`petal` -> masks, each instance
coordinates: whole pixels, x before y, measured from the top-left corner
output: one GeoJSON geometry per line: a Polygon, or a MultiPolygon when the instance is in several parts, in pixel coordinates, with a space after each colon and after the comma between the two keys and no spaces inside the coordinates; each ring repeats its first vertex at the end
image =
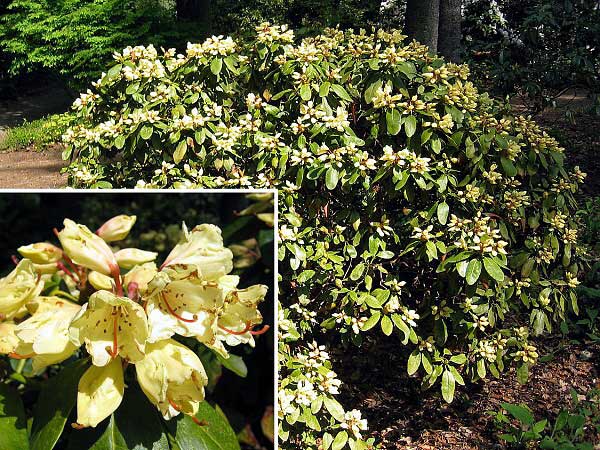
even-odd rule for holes
{"type": "Polygon", "coordinates": [[[123,375],[122,362],[120,358],[116,358],[109,364],[103,367],[98,367],[93,365],[87,370],[79,381],[77,401],[77,422],[81,425],[94,427],[113,413],[118,407],[122,401],[124,390],[124,380],[123,375]]]}
{"type": "Polygon", "coordinates": [[[223,240],[221,234],[221,230],[216,226],[208,224],[204,224],[194,228],[191,233],[185,233],[184,239],[178,244],[173,249],[164,262],[162,267],[178,265],[192,265],[196,266],[202,278],[206,280],[214,280],[230,272],[233,268],[233,255],[231,251],[223,246],[223,240]]]}

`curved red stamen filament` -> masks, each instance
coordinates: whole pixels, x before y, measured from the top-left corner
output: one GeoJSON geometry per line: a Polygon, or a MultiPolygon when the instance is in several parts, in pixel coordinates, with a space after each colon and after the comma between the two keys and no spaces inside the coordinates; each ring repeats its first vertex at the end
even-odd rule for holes
{"type": "Polygon", "coordinates": [[[16,265],[18,265],[19,261],[19,260],[16,255],[12,255],[11,258],[12,262],[16,265]]]}
{"type": "Polygon", "coordinates": [[[60,270],[61,270],[75,282],[75,283],[79,283],[79,281],[77,277],[60,261],[56,263],[57,268],[60,270]]]}
{"type": "Polygon", "coordinates": [[[160,296],[167,308],[170,314],[171,314],[178,319],[184,322],[191,323],[196,322],[198,319],[196,315],[194,315],[192,319],[188,319],[184,318],[176,313],[172,307],[170,305],[166,299],[164,293],[161,293],[160,296]]]}
{"type": "MultiPolygon", "coordinates": [[[[208,425],[207,422],[206,422],[195,417],[196,416],[189,415],[189,416],[194,422],[195,423],[200,426],[204,426],[208,425]]],[[[169,404],[176,410],[179,412],[182,412],[181,407],[178,406],[173,400],[169,399],[168,400],[169,404]]]]}
{"type": "Polygon", "coordinates": [[[246,333],[251,330],[252,326],[252,322],[246,322],[246,328],[241,331],[235,331],[221,325],[217,325],[220,326],[218,327],[230,334],[235,335],[242,335],[246,333]]]}
{"type": "Polygon", "coordinates": [[[22,355],[12,352],[11,352],[7,354],[9,355],[8,356],[13,359],[27,359],[32,358],[36,356],[36,353],[33,353],[22,355]]]}
{"type": "Polygon", "coordinates": [[[244,329],[240,331],[235,331],[221,325],[218,327],[230,334],[235,335],[242,335],[248,332],[252,335],[260,335],[265,333],[270,329],[270,325],[264,325],[262,329],[254,331],[252,329],[253,325],[252,322],[248,321],[244,329]]]}
{"type": "Polygon", "coordinates": [[[260,330],[252,331],[251,329],[250,334],[254,336],[258,335],[261,335],[267,332],[270,328],[270,326],[268,325],[264,325],[260,330]]]}

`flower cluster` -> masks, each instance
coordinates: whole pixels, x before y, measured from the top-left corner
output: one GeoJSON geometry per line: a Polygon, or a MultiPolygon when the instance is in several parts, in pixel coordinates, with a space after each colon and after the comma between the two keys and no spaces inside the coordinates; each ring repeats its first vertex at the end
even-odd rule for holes
{"type": "Polygon", "coordinates": [[[230,357],[226,346],[245,344],[254,345],[254,336],[266,331],[267,327],[255,332],[254,327],[263,321],[257,307],[266,294],[266,286],[256,285],[243,289],[238,287],[239,277],[229,274],[233,268],[233,254],[223,243],[220,228],[205,223],[189,231],[183,226],[183,237],[159,267],[155,262],[157,253],[134,248],[112,249],[111,243],[125,239],[136,220],[135,216],[120,215],[108,220],[94,233],[85,226],[65,218],[63,230],[54,230],[61,247],[48,243],[36,243],[20,247],[18,251],[23,257],[8,276],[0,280],[1,350],[11,358],[31,360],[34,373],[42,373],[48,366],[62,362],[85,349],[91,360],[91,365],[80,379],[77,397],[77,428],[96,426],[118,408],[123,398],[125,386],[124,372],[129,365],[133,366],[141,389],[167,420],[181,413],[195,417],[200,403],[204,400],[204,389],[208,382],[207,374],[195,351],[178,341],[177,335],[192,338],[226,358],[230,357]],[[47,293],[46,284],[58,276],[62,283],[47,293]]]}

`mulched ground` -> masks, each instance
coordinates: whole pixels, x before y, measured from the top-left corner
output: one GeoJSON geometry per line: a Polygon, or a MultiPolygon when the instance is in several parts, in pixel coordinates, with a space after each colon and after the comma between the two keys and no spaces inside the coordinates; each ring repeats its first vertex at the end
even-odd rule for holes
{"type": "MultiPolygon", "coordinates": [[[[519,385],[513,370],[499,381],[494,379],[464,388],[459,387],[457,399],[450,405],[446,404],[437,392],[420,392],[417,379],[410,379],[406,373],[406,356],[399,356],[400,342],[390,338],[365,343],[360,349],[350,347],[337,354],[333,353],[335,360],[333,364],[341,378],[346,383],[340,399],[346,408],[358,408],[368,420],[371,433],[385,449],[419,450],[449,449],[456,450],[487,449],[506,449],[499,437],[492,418],[486,411],[498,411],[502,402],[527,404],[533,411],[536,419],[555,417],[560,410],[570,405],[570,388],[581,394],[595,387],[600,388],[600,345],[577,344],[564,346],[558,342],[542,342],[538,344],[545,354],[556,352],[551,360],[534,366],[529,382],[525,385],[519,385]]],[[[600,448],[600,436],[591,437],[600,448]]]]}

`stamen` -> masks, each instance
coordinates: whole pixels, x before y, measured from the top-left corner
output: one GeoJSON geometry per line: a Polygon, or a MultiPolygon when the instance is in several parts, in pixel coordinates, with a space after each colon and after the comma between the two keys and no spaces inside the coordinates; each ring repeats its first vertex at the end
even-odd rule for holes
{"type": "Polygon", "coordinates": [[[251,321],[247,321],[244,329],[240,331],[235,331],[221,325],[218,325],[221,329],[232,335],[242,335],[248,332],[253,336],[257,335],[261,335],[265,333],[270,329],[270,325],[264,325],[262,329],[256,331],[252,330],[253,325],[251,321]]]}
{"type": "Polygon", "coordinates": [[[78,423],[73,423],[71,424],[72,428],[73,428],[77,430],[80,430],[87,427],[83,425],[78,423]]]}
{"type": "Polygon", "coordinates": [[[246,322],[246,328],[241,331],[235,331],[225,327],[221,325],[217,325],[220,326],[218,327],[230,334],[235,335],[242,335],[246,333],[251,330],[252,326],[252,322],[246,322]]]}
{"type": "Polygon", "coordinates": [[[117,332],[118,322],[118,311],[115,307],[115,309],[113,309],[112,315],[114,316],[113,321],[113,345],[112,349],[109,347],[105,348],[113,360],[118,354],[118,336],[117,332]]]}
{"type": "Polygon", "coordinates": [[[186,319],[176,313],[170,305],[166,299],[164,293],[160,293],[161,298],[165,304],[170,314],[171,314],[178,319],[184,322],[191,323],[195,322],[198,320],[197,315],[194,314],[192,319],[186,319]]]}
{"type": "Polygon", "coordinates": [[[79,279],[68,269],[66,267],[61,261],[57,261],[59,262],[56,262],[56,265],[59,270],[61,270],[75,282],[75,283],[79,284],[79,279]]]}
{"type": "Polygon", "coordinates": [[[19,261],[19,260],[16,255],[12,255],[11,258],[12,262],[16,265],[18,265],[19,261]]]}
{"type": "Polygon", "coordinates": [[[7,356],[14,359],[27,359],[32,358],[36,356],[36,353],[33,352],[33,353],[22,355],[13,352],[9,352],[7,356]]]}
{"type": "Polygon", "coordinates": [[[264,325],[262,329],[254,331],[250,331],[250,334],[254,336],[259,335],[261,335],[267,332],[270,328],[270,326],[268,325],[264,325]]]}
{"type": "MultiPolygon", "coordinates": [[[[205,421],[199,419],[194,416],[190,415],[188,415],[194,422],[195,423],[200,426],[206,426],[209,424],[205,421]]],[[[181,407],[178,406],[173,400],[169,399],[168,400],[169,404],[176,410],[179,412],[182,412],[181,407]]]]}

